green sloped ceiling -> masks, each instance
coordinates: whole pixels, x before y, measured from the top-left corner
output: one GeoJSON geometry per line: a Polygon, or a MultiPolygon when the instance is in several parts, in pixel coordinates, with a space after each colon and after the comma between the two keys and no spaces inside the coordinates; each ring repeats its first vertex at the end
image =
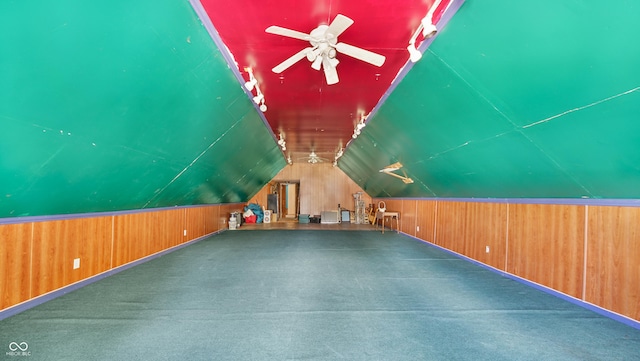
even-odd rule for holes
{"type": "Polygon", "coordinates": [[[338,165],[371,196],[390,197],[603,198],[640,198],[640,48],[637,44],[640,37],[640,5],[637,1],[625,0],[610,4],[599,1],[560,2],[549,0],[530,2],[505,0],[470,1],[464,4],[426,52],[369,121],[361,136],[351,143],[338,165]],[[400,160],[406,174],[414,180],[414,184],[405,184],[400,180],[378,172],[382,167],[400,160]]]}
{"type": "Polygon", "coordinates": [[[275,141],[210,36],[187,1],[114,1],[102,2],[71,0],[53,1],[8,1],[0,2],[0,196],[0,218],[125,210],[146,208],[245,201],[259,190],[286,164],[275,141]]]}

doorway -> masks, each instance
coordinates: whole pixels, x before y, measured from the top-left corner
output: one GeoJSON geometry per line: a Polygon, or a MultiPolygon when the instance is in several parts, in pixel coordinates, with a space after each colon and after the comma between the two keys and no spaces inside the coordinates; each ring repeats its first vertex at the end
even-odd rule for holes
{"type": "Polygon", "coordinates": [[[281,220],[293,220],[297,219],[299,212],[299,207],[300,181],[286,181],[284,182],[280,182],[278,186],[279,194],[278,211],[281,220]]]}

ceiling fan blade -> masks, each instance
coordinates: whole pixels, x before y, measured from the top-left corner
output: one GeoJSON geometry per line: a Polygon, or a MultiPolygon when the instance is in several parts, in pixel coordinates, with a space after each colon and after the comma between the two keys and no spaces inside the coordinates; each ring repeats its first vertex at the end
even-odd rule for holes
{"type": "Polygon", "coordinates": [[[384,56],[376,53],[344,43],[336,43],[335,47],[337,51],[344,54],[368,63],[375,65],[379,67],[383,65],[386,59],[384,56]]]}
{"type": "Polygon", "coordinates": [[[339,13],[334,19],[329,26],[326,31],[327,34],[331,34],[335,37],[338,37],[342,33],[350,26],[355,22],[351,19],[339,13]]]}
{"type": "Polygon", "coordinates": [[[271,26],[264,30],[268,33],[274,34],[297,39],[302,40],[308,41],[311,39],[310,38],[309,34],[308,34],[293,30],[277,26],[271,26]]]}
{"type": "Polygon", "coordinates": [[[313,47],[306,47],[308,48],[303,49],[289,58],[284,61],[272,69],[273,72],[278,74],[282,72],[300,60],[306,57],[306,54],[314,49],[313,47]]]}
{"type": "Polygon", "coordinates": [[[339,82],[339,80],[336,68],[331,64],[328,58],[324,57],[323,56],[322,63],[322,64],[324,72],[326,79],[327,85],[330,85],[335,84],[339,82]]]}

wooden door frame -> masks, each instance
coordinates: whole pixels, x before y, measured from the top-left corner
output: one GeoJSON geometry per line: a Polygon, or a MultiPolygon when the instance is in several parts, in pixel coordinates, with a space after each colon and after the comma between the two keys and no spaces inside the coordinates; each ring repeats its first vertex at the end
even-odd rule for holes
{"type": "Polygon", "coordinates": [[[278,198],[278,205],[279,219],[285,219],[286,215],[284,211],[286,209],[285,200],[286,202],[286,197],[283,191],[285,185],[295,184],[297,186],[295,194],[296,199],[296,203],[295,218],[297,218],[300,213],[300,180],[281,180],[277,182],[277,188],[279,193],[278,198]]]}

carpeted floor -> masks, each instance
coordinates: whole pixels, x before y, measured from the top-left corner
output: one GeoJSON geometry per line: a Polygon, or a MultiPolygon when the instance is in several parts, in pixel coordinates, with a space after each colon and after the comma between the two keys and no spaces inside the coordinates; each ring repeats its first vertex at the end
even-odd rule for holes
{"type": "Polygon", "coordinates": [[[58,360],[476,360],[640,360],[640,331],[499,275],[410,238],[392,232],[324,231],[272,231],[226,232],[112,276],[0,322],[0,359],[58,360]],[[12,356],[9,347],[12,342],[27,342],[30,357],[12,356]]]}

